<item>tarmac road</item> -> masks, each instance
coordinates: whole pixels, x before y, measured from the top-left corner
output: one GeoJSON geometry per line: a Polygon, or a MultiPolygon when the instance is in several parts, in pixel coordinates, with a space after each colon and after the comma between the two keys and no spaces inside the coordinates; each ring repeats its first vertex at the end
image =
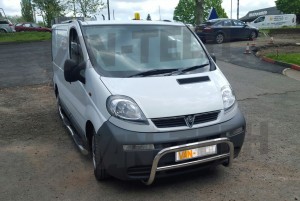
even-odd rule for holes
{"type": "Polygon", "coordinates": [[[8,87],[29,85],[49,83],[51,79],[52,75],[51,56],[51,42],[47,41],[42,42],[22,43],[4,43],[0,44],[0,88],[4,87],[8,87]]]}
{"type": "MultiPolygon", "coordinates": [[[[231,168],[220,166],[214,169],[186,175],[158,180],[151,186],[145,186],[139,182],[129,182],[113,179],[100,183],[96,181],[93,175],[91,159],[80,153],[58,117],[53,89],[45,83],[49,81],[47,68],[37,66],[33,68],[23,65],[27,70],[28,79],[18,79],[13,76],[3,78],[5,71],[1,65],[1,72],[0,83],[8,83],[9,88],[0,87],[0,182],[0,200],[64,200],[68,201],[79,200],[192,200],[300,200],[300,194],[300,140],[299,136],[300,124],[300,82],[278,74],[236,66],[219,60],[218,65],[229,80],[238,98],[240,107],[245,115],[247,122],[247,134],[242,152],[239,157],[235,159],[231,168]],[[26,82],[31,80],[29,75],[38,75],[35,70],[47,72],[31,82],[36,85],[40,79],[41,84],[33,86],[26,82]],[[17,79],[19,87],[13,87],[15,83],[12,79],[17,79]]],[[[49,55],[49,47],[39,49],[31,46],[36,51],[31,51],[32,57],[37,60],[33,55],[49,55]]],[[[4,61],[3,54],[0,54],[0,61],[4,61]]],[[[13,59],[19,55],[8,55],[13,59]]],[[[12,71],[12,75],[19,73],[12,71]]],[[[41,61],[44,65],[47,61],[41,61]]]]}
{"type": "Polygon", "coordinates": [[[286,68],[281,66],[265,62],[261,60],[252,53],[253,54],[244,54],[246,48],[246,44],[250,41],[237,41],[233,42],[228,42],[221,44],[216,44],[206,43],[205,45],[207,49],[210,53],[214,53],[217,59],[223,61],[237,65],[248,68],[266,71],[275,73],[279,73],[282,74],[282,71],[286,68]]]}

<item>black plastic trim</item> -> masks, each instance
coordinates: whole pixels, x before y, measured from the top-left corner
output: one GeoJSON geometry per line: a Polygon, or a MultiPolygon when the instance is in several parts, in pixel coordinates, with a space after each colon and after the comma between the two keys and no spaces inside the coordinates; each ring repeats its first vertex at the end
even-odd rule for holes
{"type": "Polygon", "coordinates": [[[177,79],[177,81],[180,85],[187,84],[199,83],[204,82],[210,81],[210,78],[208,76],[205,76],[201,77],[195,77],[191,78],[177,79]]]}
{"type": "MultiPolygon", "coordinates": [[[[129,168],[151,166],[155,156],[161,149],[165,145],[169,143],[171,144],[178,143],[187,143],[191,141],[201,141],[208,138],[225,137],[227,132],[229,132],[241,127],[245,128],[245,119],[241,112],[238,110],[236,115],[231,119],[225,122],[205,127],[169,132],[161,132],[147,133],[130,131],[120,128],[108,121],[103,124],[97,132],[96,139],[99,140],[104,167],[109,174],[117,178],[125,180],[146,179],[150,175],[138,176],[134,176],[132,171],[128,172],[129,168]],[[154,150],[139,150],[123,151],[123,145],[141,145],[144,144],[154,144],[155,148],[154,150]],[[127,174],[130,172],[131,175],[127,174]]],[[[245,132],[239,134],[229,138],[231,142],[233,142],[235,149],[238,150],[242,147],[245,135],[245,132]]],[[[167,155],[159,161],[162,164],[168,164],[174,162],[174,155],[167,155]]],[[[226,149],[222,147],[220,151],[226,151],[226,149]]],[[[182,173],[180,170],[176,173],[182,173]]],[[[237,156],[238,152],[234,155],[237,156]]]]}

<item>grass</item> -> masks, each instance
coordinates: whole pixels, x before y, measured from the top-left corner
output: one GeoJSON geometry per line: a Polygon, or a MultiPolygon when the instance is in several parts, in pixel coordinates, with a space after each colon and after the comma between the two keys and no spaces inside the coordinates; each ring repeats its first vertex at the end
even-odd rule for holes
{"type": "Polygon", "coordinates": [[[285,54],[279,54],[278,56],[275,54],[270,54],[266,55],[266,57],[279,61],[285,62],[286,63],[300,65],[300,53],[289,53],[285,54]]]}
{"type": "Polygon", "coordinates": [[[24,42],[41,41],[50,40],[51,38],[51,33],[45,32],[19,32],[15,33],[10,33],[0,34],[0,42],[24,42]]]}
{"type": "MultiPolygon", "coordinates": [[[[300,29],[300,25],[296,25],[296,28],[295,26],[289,27],[287,26],[279,28],[273,28],[276,29],[300,29]]],[[[260,32],[263,32],[269,34],[272,29],[259,29],[260,32]]]]}

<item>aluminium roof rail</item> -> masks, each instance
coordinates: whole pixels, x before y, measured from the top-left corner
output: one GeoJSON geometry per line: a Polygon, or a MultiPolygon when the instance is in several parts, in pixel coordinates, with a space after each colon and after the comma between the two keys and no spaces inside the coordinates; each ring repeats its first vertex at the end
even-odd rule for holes
{"type": "Polygon", "coordinates": [[[65,20],[67,21],[62,21],[61,24],[66,24],[71,23],[75,21],[78,21],[76,20],[65,20]]]}

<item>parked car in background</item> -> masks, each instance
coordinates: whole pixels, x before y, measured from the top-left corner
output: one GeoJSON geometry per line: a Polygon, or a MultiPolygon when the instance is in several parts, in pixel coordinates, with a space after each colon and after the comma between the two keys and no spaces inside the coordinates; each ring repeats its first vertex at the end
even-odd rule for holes
{"type": "Polygon", "coordinates": [[[6,20],[0,20],[0,33],[8,33],[15,32],[15,28],[14,26],[9,20],[5,19],[6,20]]]}
{"type": "Polygon", "coordinates": [[[227,19],[221,18],[223,19],[216,19],[210,20],[198,26],[196,26],[195,31],[202,41],[205,42],[208,40],[212,40],[219,44],[233,39],[253,39],[257,37],[259,32],[257,28],[248,25],[241,21],[232,19],[227,19]]]}
{"type": "Polygon", "coordinates": [[[278,28],[286,26],[291,26],[295,27],[296,25],[296,15],[294,14],[284,14],[280,15],[271,15],[261,16],[257,18],[253,21],[247,24],[261,29],[262,28],[278,28]]]}
{"type": "Polygon", "coordinates": [[[29,31],[46,32],[51,32],[51,29],[46,27],[42,27],[39,25],[35,23],[30,22],[26,22],[24,23],[20,23],[16,24],[15,28],[17,32],[29,31]]]}

